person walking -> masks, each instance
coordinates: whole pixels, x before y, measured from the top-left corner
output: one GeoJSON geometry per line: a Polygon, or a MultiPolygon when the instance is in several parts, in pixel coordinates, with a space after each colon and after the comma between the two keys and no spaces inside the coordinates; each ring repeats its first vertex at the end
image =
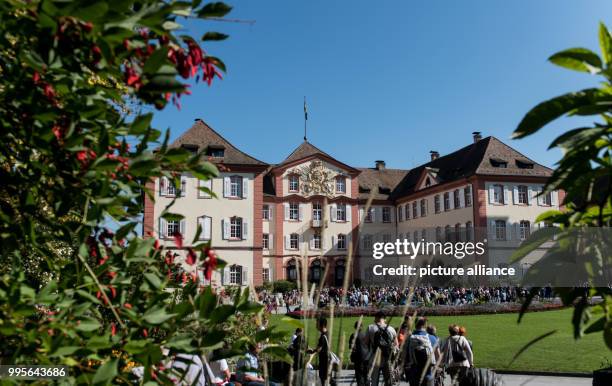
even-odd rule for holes
{"type": "Polygon", "coordinates": [[[369,353],[367,342],[367,336],[362,330],[361,319],[355,322],[355,332],[349,337],[350,359],[354,366],[356,383],[357,386],[366,386],[367,384],[369,353]]]}
{"type": "Polygon", "coordinates": [[[316,348],[307,351],[312,354],[314,353],[318,354],[318,363],[319,367],[318,371],[320,380],[321,382],[321,386],[327,386],[329,383],[328,379],[330,372],[330,355],[329,340],[327,328],[327,319],[322,317],[318,320],[317,327],[320,333],[318,343],[316,348]]]}
{"type": "Polygon", "coordinates": [[[407,348],[407,358],[409,371],[408,378],[410,386],[434,386],[433,367],[435,360],[434,349],[432,344],[432,340],[426,330],[427,326],[427,320],[423,317],[419,317],[416,321],[414,330],[408,339],[407,348]]]}
{"type": "Polygon", "coordinates": [[[473,352],[466,338],[460,335],[460,327],[454,324],[449,326],[449,336],[446,341],[443,348],[444,360],[447,370],[453,382],[459,382],[466,374],[468,369],[473,366],[473,352]]]}
{"type": "Polygon", "coordinates": [[[392,356],[398,348],[397,334],[394,328],[387,324],[385,318],[385,314],[380,310],[375,316],[374,323],[368,327],[367,335],[370,357],[368,369],[371,369],[371,385],[378,386],[381,373],[382,374],[385,386],[392,386],[391,362],[392,356]]]}

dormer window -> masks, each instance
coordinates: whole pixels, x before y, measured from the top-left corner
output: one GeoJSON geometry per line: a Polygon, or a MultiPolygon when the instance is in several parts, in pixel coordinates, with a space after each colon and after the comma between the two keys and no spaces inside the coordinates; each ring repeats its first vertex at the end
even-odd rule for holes
{"type": "Polygon", "coordinates": [[[289,185],[289,192],[298,192],[299,190],[299,177],[296,175],[291,175],[288,177],[289,185]]]}
{"type": "Polygon", "coordinates": [[[491,165],[496,168],[507,168],[508,164],[507,161],[503,160],[504,159],[491,158],[490,161],[491,165]]]}
{"type": "Polygon", "coordinates": [[[426,179],[425,186],[427,186],[427,187],[431,186],[431,180],[428,176],[426,179]]]}
{"type": "Polygon", "coordinates": [[[346,177],[342,176],[338,176],[337,178],[336,176],[336,193],[346,193],[346,177]]]}
{"type": "Polygon", "coordinates": [[[207,147],[206,154],[209,157],[218,158],[220,158],[224,157],[224,146],[211,145],[207,147]]]}
{"type": "Polygon", "coordinates": [[[518,160],[517,158],[516,162],[516,166],[521,169],[532,169],[534,168],[534,164],[533,163],[526,160],[518,160]]]}

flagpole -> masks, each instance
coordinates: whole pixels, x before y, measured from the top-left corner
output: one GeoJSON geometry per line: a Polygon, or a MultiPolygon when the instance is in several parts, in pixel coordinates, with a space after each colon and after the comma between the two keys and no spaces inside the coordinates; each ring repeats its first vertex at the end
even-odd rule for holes
{"type": "Polygon", "coordinates": [[[307,118],[308,120],[307,113],[306,99],[304,95],[304,141],[307,141],[307,118]]]}

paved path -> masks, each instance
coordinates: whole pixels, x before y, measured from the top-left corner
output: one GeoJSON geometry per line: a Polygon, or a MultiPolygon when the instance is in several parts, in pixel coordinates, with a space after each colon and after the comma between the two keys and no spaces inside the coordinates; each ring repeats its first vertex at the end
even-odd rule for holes
{"type": "MultiPolygon", "coordinates": [[[[592,386],[592,378],[582,377],[568,377],[546,376],[518,375],[503,374],[502,376],[505,386],[592,386]]],[[[341,375],[338,381],[338,385],[343,385],[347,386],[352,383],[354,386],[354,378],[352,370],[343,370],[341,375]]],[[[408,386],[408,382],[402,382],[400,386],[408,386]]]]}

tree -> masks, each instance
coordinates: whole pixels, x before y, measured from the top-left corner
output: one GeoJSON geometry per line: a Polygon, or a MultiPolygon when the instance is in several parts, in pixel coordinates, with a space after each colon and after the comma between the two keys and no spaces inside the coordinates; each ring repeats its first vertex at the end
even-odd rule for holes
{"type": "MultiPolygon", "coordinates": [[[[237,317],[259,313],[262,307],[250,299],[249,291],[237,292],[233,304],[219,305],[218,295],[209,287],[201,292],[196,277],[185,277],[177,286],[173,259],[153,237],[143,238],[136,233],[145,195],[154,196],[145,186],[154,179],[165,175],[180,190],[178,171],[186,171],[203,180],[218,174],[215,166],[203,160],[202,154],[168,148],[168,135],[151,127],[152,114],[126,114],[126,106],[163,108],[171,101],[177,105],[181,96],[190,93],[185,80],[195,78],[209,84],[226,69],[221,60],[207,54],[192,36],[181,34],[180,19],[193,18],[203,21],[224,17],[232,8],[221,2],[146,0],[97,1],[11,0],[0,4],[0,182],[0,364],[62,364],[70,367],[68,383],[127,383],[132,376],[129,368],[135,364],[145,366],[144,379],[168,384],[170,371],[161,365],[163,347],[174,353],[206,353],[223,345],[237,317]],[[121,225],[115,232],[103,226],[109,219],[121,225]],[[188,334],[196,328],[200,335],[188,334]]],[[[190,249],[188,263],[210,272],[223,263],[207,243],[190,249]]],[[[254,336],[232,341],[227,356],[242,351],[244,343],[274,336],[269,329],[254,336]]],[[[202,41],[223,40],[227,35],[208,31],[202,41]]],[[[273,343],[267,350],[286,359],[273,343]]],[[[169,208],[162,214],[168,218],[180,217],[169,208]]]]}
{"type": "MultiPolygon", "coordinates": [[[[562,149],[563,155],[556,169],[544,189],[544,193],[559,189],[566,192],[564,211],[550,211],[543,214],[536,220],[559,225],[562,230],[559,234],[548,228],[537,231],[514,255],[515,262],[554,236],[556,243],[530,271],[540,275],[549,273],[553,276],[562,276],[569,273],[575,278],[584,278],[587,287],[572,287],[558,285],[555,289],[565,304],[574,306],[573,325],[576,339],[586,333],[602,332],[607,346],[612,350],[612,293],[609,286],[612,258],[609,228],[612,222],[612,158],[612,37],[604,24],[599,25],[599,39],[601,57],[587,48],[572,48],[557,53],[548,58],[551,62],[562,67],[603,77],[600,86],[558,96],[537,105],[528,112],[519,124],[514,133],[514,138],[523,138],[539,131],[552,121],[564,116],[592,116],[600,118],[592,126],[575,128],[566,132],[554,140],[550,146],[562,149]],[[594,304],[591,300],[595,295],[602,299],[594,304]]],[[[524,312],[540,288],[534,287],[522,308],[524,312]]]]}

